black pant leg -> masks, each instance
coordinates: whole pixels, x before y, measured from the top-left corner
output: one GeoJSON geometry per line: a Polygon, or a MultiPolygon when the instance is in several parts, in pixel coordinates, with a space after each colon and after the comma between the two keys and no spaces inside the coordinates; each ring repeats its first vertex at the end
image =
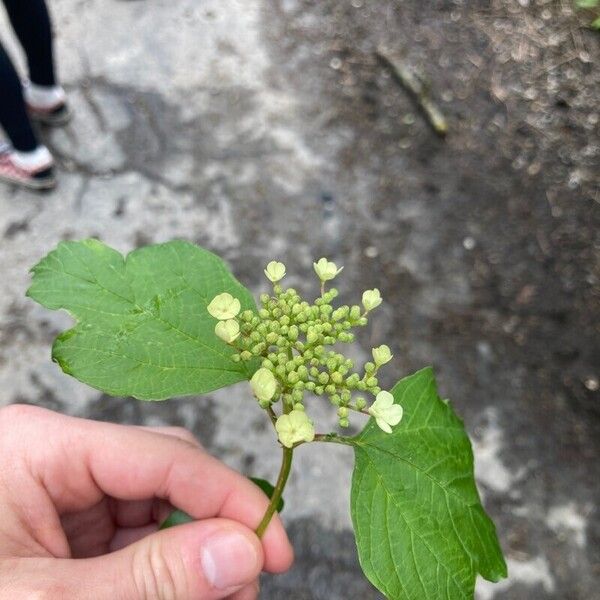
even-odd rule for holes
{"type": "Polygon", "coordinates": [[[52,86],[56,84],[53,54],[53,48],[51,22],[47,7],[44,0],[3,0],[7,10],[11,23],[27,57],[30,80],[37,85],[52,86]]]}
{"type": "Polygon", "coordinates": [[[0,42],[0,125],[6,133],[15,149],[26,152],[37,148],[38,143],[26,110],[20,79],[7,53],[0,42]]]}

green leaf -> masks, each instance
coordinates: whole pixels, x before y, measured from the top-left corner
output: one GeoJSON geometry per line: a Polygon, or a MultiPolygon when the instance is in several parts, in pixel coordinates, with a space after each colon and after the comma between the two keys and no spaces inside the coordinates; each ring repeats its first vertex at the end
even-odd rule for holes
{"type": "Polygon", "coordinates": [[[111,395],[159,400],[174,396],[205,393],[250,378],[258,365],[232,362],[231,357],[235,352],[214,334],[215,320],[207,311],[207,305],[217,293],[229,292],[240,300],[243,309],[255,309],[254,301],[248,290],[237,281],[219,257],[190,243],[177,241],[141,248],[124,257],[118,252],[95,239],[76,242],[62,242],[32,269],[34,281],[26,294],[49,309],[66,309],[78,322],[75,327],[64,332],[56,339],[53,348],[53,358],[65,372],[90,385],[111,395]]]}
{"type": "Polygon", "coordinates": [[[600,0],[577,0],[576,5],[580,8],[593,8],[599,5],[600,4],[600,0]]]}
{"type": "Polygon", "coordinates": [[[188,514],[183,511],[175,509],[177,510],[172,511],[162,524],[160,525],[159,530],[166,529],[175,526],[188,523],[196,521],[195,519],[188,514]]]}
{"type": "Polygon", "coordinates": [[[600,17],[598,17],[590,25],[593,29],[600,30],[600,17]]]}
{"type": "MultiPolygon", "coordinates": [[[[271,499],[274,493],[275,489],[273,485],[267,481],[263,479],[252,477],[248,478],[259,487],[260,487],[265,494],[271,499]]],[[[281,513],[285,505],[283,498],[280,498],[276,508],[277,512],[281,513]]]]}
{"type": "Polygon", "coordinates": [[[439,398],[432,369],[426,368],[402,380],[392,390],[395,401],[404,407],[404,418],[390,435],[381,431],[372,418],[358,437],[352,439],[356,460],[352,483],[351,508],[361,566],[372,583],[389,598],[395,600],[472,599],[477,573],[491,581],[497,581],[507,576],[506,566],[493,524],[482,508],[474,479],[472,449],[462,423],[447,402],[439,398]]]}

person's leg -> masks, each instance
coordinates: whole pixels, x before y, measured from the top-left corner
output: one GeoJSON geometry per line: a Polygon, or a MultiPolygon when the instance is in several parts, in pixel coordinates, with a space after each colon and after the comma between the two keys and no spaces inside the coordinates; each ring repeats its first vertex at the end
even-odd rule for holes
{"type": "Polygon", "coordinates": [[[22,152],[29,152],[35,150],[39,145],[27,113],[20,80],[14,67],[8,55],[0,42],[0,124],[6,133],[15,149],[22,152]]]}
{"type": "Polygon", "coordinates": [[[44,0],[3,0],[11,23],[27,57],[29,76],[32,83],[40,86],[49,87],[56,86],[56,79],[53,54],[52,30],[49,13],[44,0]]]}
{"type": "Polygon", "coordinates": [[[9,138],[12,145],[0,144],[0,180],[6,181],[34,189],[43,189],[53,187],[54,179],[51,154],[45,146],[39,144],[32,127],[27,112],[20,80],[8,55],[0,42],[0,125],[4,130],[9,138]]]}
{"type": "Polygon", "coordinates": [[[3,0],[13,28],[26,54],[29,74],[29,81],[25,82],[24,96],[31,117],[49,125],[63,125],[70,119],[70,112],[67,105],[65,91],[57,82],[54,61],[52,27],[49,13],[44,0],[3,0]]]}

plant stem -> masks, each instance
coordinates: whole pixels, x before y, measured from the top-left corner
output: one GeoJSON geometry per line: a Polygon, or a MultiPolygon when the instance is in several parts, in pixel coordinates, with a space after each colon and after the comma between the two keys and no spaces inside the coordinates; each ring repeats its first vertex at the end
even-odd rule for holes
{"type": "Polygon", "coordinates": [[[313,442],[325,442],[336,443],[344,445],[353,445],[351,439],[351,438],[339,435],[335,433],[329,433],[327,434],[315,434],[313,442]]]}
{"type": "Polygon", "coordinates": [[[262,519],[255,532],[258,537],[262,538],[275,512],[284,490],[290,471],[292,462],[293,450],[292,448],[283,448],[283,453],[282,462],[279,474],[270,503],[262,519]]]}

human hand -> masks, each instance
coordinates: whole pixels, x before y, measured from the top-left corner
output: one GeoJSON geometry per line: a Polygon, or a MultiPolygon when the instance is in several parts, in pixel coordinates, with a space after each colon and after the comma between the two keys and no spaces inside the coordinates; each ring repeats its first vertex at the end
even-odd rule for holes
{"type": "Polygon", "coordinates": [[[253,532],[267,508],[268,499],[257,486],[203,451],[190,432],[176,428],[145,428],[101,423],[61,415],[37,407],[14,405],[0,409],[0,598],[92,600],[213,600],[227,598],[234,600],[254,600],[258,594],[258,577],[262,569],[278,573],[289,569],[294,555],[279,518],[273,518],[261,542],[253,532]],[[157,528],[174,506],[190,514],[199,521],[157,532],[157,528]]]}

